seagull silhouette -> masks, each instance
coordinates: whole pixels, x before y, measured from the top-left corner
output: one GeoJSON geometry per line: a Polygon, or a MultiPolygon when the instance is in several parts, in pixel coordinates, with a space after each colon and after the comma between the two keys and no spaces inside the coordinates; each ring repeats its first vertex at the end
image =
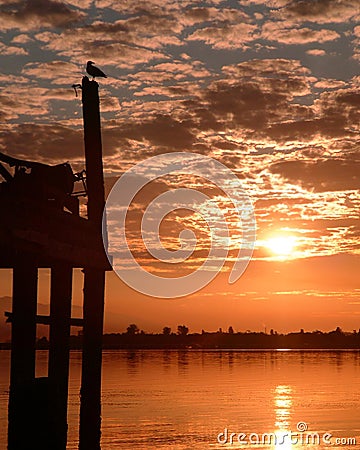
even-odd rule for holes
{"type": "Polygon", "coordinates": [[[102,77],[107,78],[106,74],[97,67],[92,64],[96,64],[92,61],[88,61],[87,64],[86,69],[87,73],[93,77],[93,79],[96,77],[102,77]]]}

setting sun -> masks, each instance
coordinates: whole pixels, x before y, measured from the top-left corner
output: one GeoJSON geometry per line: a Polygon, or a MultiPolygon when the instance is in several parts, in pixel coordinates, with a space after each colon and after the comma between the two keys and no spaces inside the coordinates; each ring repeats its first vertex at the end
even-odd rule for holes
{"type": "Polygon", "coordinates": [[[291,236],[279,236],[270,238],[265,241],[265,247],[271,250],[272,253],[279,256],[286,256],[290,255],[293,251],[296,245],[296,241],[295,237],[291,236]]]}

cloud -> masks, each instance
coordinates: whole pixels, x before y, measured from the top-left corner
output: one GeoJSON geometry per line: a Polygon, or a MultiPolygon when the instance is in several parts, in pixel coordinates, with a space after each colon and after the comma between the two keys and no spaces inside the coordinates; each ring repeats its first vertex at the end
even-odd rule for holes
{"type": "MultiPolygon", "coordinates": [[[[179,61],[175,59],[173,61],[159,63],[137,72],[129,75],[124,82],[129,90],[134,91],[133,95],[136,97],[155,96],[167,97],[173,99],[188,99],[193,96],[197,96],[201,89],[201,83],[212,75],[210,71],[205,68],[203,63],[196,61],[179,61]]],[[[174,110],[174,105],[167,110],[174,110]]]]}
{"type": "Polygon", "coordinates": [[[57,60],[52,61],[44,62],[27,63],[23,68],[21,74],[37,79],[42,79],[55,82],[57,84],[64,84],[64,78],[71,78],[76,76],[81,73],[78,66],[74,64],[65,61],[57,60]]]}
{"type": "Polygon", "coordinates": [[[273,109],[273,105],[283,105],[287,99],[287,95],[280,92],[266,92],[262,90],[258,83],[250,82],[246,83],[241,83],[231,86],[225,83],[219,83],[211,89],[209,89],[205,95],[205,99],[209,103],[209,107],[213,114],[220,118],[231,120],[238,125],[244,126],[251,129],[257,129],[262,128],[278,114],[273,109]]]}
{"type": "Polygon", "coordinates": [[[319,112],[330,119],[339,117],[340,115],[346,119],[346,127],[350,130],[358,130],[359,126],[360,112],[359,113],[360,99],[360,88],[350,88],[348,89],[339,89],[335,91],[328,92],[324,91],[314,103],[319,112]]]}
{"type": "MultiPolygon", "coordinates": [[[[140,0],[136,2],[132,0],[124,0],[120,3],[116,0],[95,0],[96,8],[108,8],[122,13],[127,15],[131,14],[135,14],[143,11],[148,12],[167,13],[171,11],[178,11],[180,7],[179,1],[175,0],[140,0]]],[[[188,0],[182,0],[182,6],[184,7],[188,6],[192,2],[188,0]]]]}
{"type": "Polygon", "coordinates": [[[69,127],[55,124],[50,125],[40,124],[21,124],[17,126],[9,127],[2,132],[0,143],[3,151],[15,157],[27,159],[36,160],[47,163],[63,162],[68,160],[77,159],[83,155],[83,143],[82,132],[69,127]]]}
{"type": "Polygon", "coordinates": [[[81,61],[94,60],[97,64],[114,66],[120,68],[131,68],[139,64],[145,64],[157,59],[169,59],[164,53],[154,50],[118,42],[111,38],[104,40],[98,39],[96,33],[91,33],[89,30],[81,29],[66,31],[60,34],[48,32],[39,33],[35,37],[40,41],[44,43],[44,49],[56,52],[63,57],[70,58],[72,63],[77,64],[81,61]]]}
{"type": "Polygon", "coordinates": [[[26,44],[30,42],[33,42],[33,40],[29,35],[25,34],[18,34],[12,39],[11,43],[20,44],[26,44]]]}
{"type": "MultiPolygon", "coordinates": [[[[259,248],[250,269],[257,267],[253,280],[247,285],[249,271],[241,280],[240,293],[248,292],[249,303],[260,297],[281,297],[285,302],[300,296],[293,284],[305,283],[302,294],[311,302],[323,298],[322,308],[331,299],[342,303],[354,285],[357,259],[344,260],[339,253],[359,253],[359,143],[359,97],[360,79],[352,52],[357,58],[360,30],[353,12],[359,9],[356,0],[311,1],[271,0],[206,1],[182,0],[107,0],[25,1],[3,0],[0,17],[3,32],[3,73],[0,82],[4,87],[0,97],[0,151],[22,158],[54,164],[69,160],[74,170],[84,169],[81,98],[75,99],[71,84],[81,81],[87,59],[93,60],[109,75],[106,80],[99,80],[102,117],[102,134],[105,174],[119,175],[139,161],[160,153],[176,151],[190,151],[209,155],[226,164],[239,178],[255,204],[259,240],[276,231],[295,235],[299,246],[294,257],[307,261],[274,263],[264,262],[271,255],[259,248]],[[271,285],[285,281],[285,286],[271,295],[271,285]],[[328,274],[331,265],[331,277],[319,278],[319,269],[328,274]],[[328,296],[320,297],[321,283],[328,292],[328,296]],[[337,255],[329,265],[324,255],[337,255]],[[345,287],[341,292],[337,276],[345,287]],[[38,6],[47,3],[48,9],[38,6]]],[[[178,248],[178,233],[186,226],[198,233],[199,247],[191,260],[180,270],[189,270],[205,260],[208,243],[206,225],[195,215],[177,211],[168,217],[161,229],[164,244],[171,248],[178,248]]],[[[166,178],[137,198],[130,219],[138,220],[151,195],[181,186],[199,189],[218,200],[221,196],[205,180],[176,178],[171,184],[166,178]]],[[[161,274],[170,268],[153,264],[137,234],[133,234],[135,250],[146,267],[161,274]]],[[[220,199],[220,206],[228,212],[231,208],[220,199]]],[[[235,256],[230,252],[228,263],[235,256]]]]}
{"type": "MultiPolygon", "coordinates": [[[[37,80],[31,80],[26,76],[13,76],[4,74],[0,74],[0,81],[4,86],[0,98],[0,106],[3,117],[7,120],[15,121],[22,117],[22,123],[27,120],[48,122],[54,119],[54,114],[59,115],[59,105],[53,102],[59,100],[61,101],[72,102],[74,108],[77,105],[74,102],[75,96],[70,84],[64,86],[64,80],[60,80],[59,75],[56,83],[60,86],[47,88],[38,84],[37,80]]],[[[37,65],[30,66],[29,72],[40,70],[37,65]]]]}
{"type": "Polygon", "coordinates": [[[115,111],[117,112],[121,108],[120,103],[118,98],[109,96],[107,96],[101,99],[101,111],[104,112],[110,112],[115,111]]]}
{"type": "Polygon", "coordinates": [[[16,46],[8,45],[6,45],[2,43],[0,43],[0,51],[1,55],[5,56],[8,55],[26,55],[29,53],[24,48],[16,46]]]}
{"type": "Polygon", "coordinates": [[[358,134],[360,114],[359,116],[360,93],[358,89],[351,88],[325,91],[315,100],[311,110],[314,116],[297,120],[285,120],[281,122],[273,124],[266,130],[267,135],[279,141],[306,141],[317,140],[322,138],[329,139],[344,137],[353,138],[358,134]]]}
{"type": "Polygon", "coordinates": [[[328,29],[321,29],[319,30],[306,27],[293,26],[286,22],[266,22],[262,28],[261,37],[266,40],[272,41],[276,41],[282,44],[294,45],[314,43],[322,43],[336,40],[341,37],[338,32],[328,29]]]}
{"type": "Polygon", "coordinates": [[[306,51],[306,54],[313,56],[325,56],[326,54],[325,50],[319,49],[310,49],[306,51]]]}
{"type": "MultiPolygon", "coordinates": [[[[22,123],[17,125],[11,124],[2,126],[0,137],[0,149],[4,152],[18,158],[36,160],[49,164],[55,164],[66,161],[69,161],[82,170],[84,163],[83,131],[81,121],[78,128],[74,127],[74,120],[70,124],[54,123],[48,124],[42,123],[38,124],[22,123]]],[[[104,158],[111,158],[117,151],[117,146],[121,144],[121,135],[109,127],[104,127],[103,132],[103,150],[104,158]]],[[[105,103],[105,109],[113,107],[109,98],[109,105],[105,103]]]]}
{"type": "Polygon", "coordinates": [[[308,189],[312,189],[316,192],[334,191],[343,190],[355,190],[360,189],[360,154],[357,153],[345,159],[341,158],[337,158],[314,161],[285,161],[276,163],[271,166],[271,171],[280,175],[287,180],[295,184],[299,184],[308,189]]]}
{"type": "Polygon", "coordinates": [[[155,146],[151,152],[157,152],[162,148],[182,148],[208,152],[213,143],[210,137],[214,131],[222,131],[230,137],[224,144],[226,149],[232,147],[231,141],[237,142],[234,148],[240,149],[244,139],[257,137],[260,141],[274,123],[281,124],[292,119],[308,120],[315,115],[310,106],[294,103],[295,97],[309,94],[309,71],[297,61],[274,59],[272,60],[254,60],[230,66],[223,66],[223,79],[213,82],[206,88],[201,88],[198,83],[182,82],[174,82],[171,78],[176,80],[178,72],[182,77],[192,73],[190,64],[170,63],[159,64],[146,72],[138,72],[133,76],[136,81],[134,96],[166,95],[170,99],[166,101],[122,102],[122,108],[112,129],[117,130],[119,141],[124,139],[130,149],[139,145],[143,153],[147,145],[155,146]],[[164,80],[173,82],[167,85],[163,84],[164,80]]]}
{"type": "Polygon", "coordinates": [[[195,7],[184,10],[184,14],[181,18],[182,23],[183,23],[187,26],[192,26],[199,23],[208,22],[212,20],[216,19],[217,15],[220,11],[216,8],[200,7],[195,7]]]}
{"type": "Polygon", "coordinates": [[[288,141],[298,141],[296,142],[317,140],[323,138],[335,138],[348,136],[349,133],[345,130],[346,120],[340,113],[332,117],[309,119],[304,119],[295,121],[291,121],[273,124],[266,130],[265,134],[271,138],[281,142],[288,141]]]}
{"type": "Polygon", "coordinates": [[[309,82],[306,76],[307,69],[301,67],[299,61],[273,60],[254,60],[236,65],[223,67],[223,71],[227,74],[228,78],[211,84],[203,94],[204,104],[211,113],[226,127],[240,129],[244,132],[250,130],[256,133],[266,129],[272,123],[281,123],[295,117],[302,119],[311,117],[313,113],[309,107],[292,103],[295,96],[301,96],[309,93],[309,82]]]}
{"type": "Polygon", "coordinates": [[[6,114],[8,120],[17,118],[21,115],[25,115],[44,116],[48,111],[48,105],[43,96],[47,89],[32,86],[31,90],[24,84],[16,84],[13,86],[9,86],[7,90],[4,90],[0,98],[0,104],[2,108],[2,112],[6,114]]]}
{"type": "Polygon", "coordinates": [[[8,74],[2,73],[0,73],[0,83],[7,89],[3,89],[3,92],[6,92],[10,85],[14,85],[29,84],[29,79],[26,77],[21,76],[16,74],[6,73],[8,74]]]}
{"type": "Polygon", "coordinates": [[[314,87],[321,89],[335,89],[340,88],[346,86],[346,82],[342,81],[343,80],[325,79],[321,79],[314,84],[314,87]]]}
{"type": "Polygon", "coordinates": [[[66,0],[66,4],[71,5],[71,6],[85,10],[89,8],[90,8],[91,4],[92,6],[93,0],[66,0]]]}
{"type": "Polygon", "coordinates": [[[256,34],[257,26],[249,23],[229,24],[225,22],[214,26],[202,28],[195,31],[187,37],[187,41],[202,41],[216,49],[235,49],[246,48],[246,44],[258,38],[256,34]]]}
{"type": "Polygon", "coordinates": [[[233,23],[234,24],[238,23],[249,22],[250,16],[240,9],[229,8],[223,7],[219,8],[209,7],[194,7],[185,9],[181,15],[180,20],[188,27],[197,24],[211,23],[215,25],[217,24],[221,25],[226,23],[229,24],[233,23]]]}
{"type": "MultiPolygon", "coordinates": [[[[121,3],[116,0],[95,0],[96,8],[108,8],[123,14],[128,15],[136,14],[140,12],[149,12],[161,15],[182,12],[187,9],[197,7],[199,2],[191,0],[139,0],[135,2],[132,0],[122,0],[121,3]]],[[[206,3],[207,7],[218,6],[223,3],[223,0],[207,0],[206,3]]]]}
{"type": "Polygon", "coordinates": [[[195,137],[191,131],[193,125],[191,121],[182,121],[176,120],[170,116],[166,115],[157,115],[152,119],[138,124],[134,123],[119,127],[119,137],[123,136],[129,139],[140,141],[146,140],[152,145],[169,148],[170,149],[185,149],[191,147],[195,140],[195,137]]]}
{"type": "Polygon", "coordinates": [[[359,5],[357,0],[292,0],[285,3],[285,5],[275,14],[288,19],[290,19],[301,22],[315,22],[320,24],[327,23],[337,23],[346,22],[355,18],[355,16],[359,14],[359,5]]]}
{"type": "Polygon", "coordinates": [[[70,9],[65,3],[53,0],[27,0],[19,2],[8,2],[0,13],[0,27],[5,30],[9,29],[34,30],[50,27],[57,27],[62,28],[67,27],[78,22],[83,18],[83,14],[78,11],[70,9]]]}
{"type": "Polygon", "coordinates": [[[66,30],[61,33],[47,32],[38,33],[35,38],[42,43],[45,49],[57,52],[61,56],[71,58],[72,62],[91,59],[102,65],[106,64],[121,68],[131,68],[139,64],[144,64],[156,59],[166,60],[170,58],[160,50],[169,45],[181,45],[178,35],[182,32],[183,26],[177,18],[172,15],[160,14],[145,10],[141,10],[134,15],[114,21],[93,20],[90,24],[66,30]]]}
{"type": "Polygon", "coordinates": [[[309,75],[310,71],[308,68],[303,66],[299,60],[279,58],[267,59],[252,59],[236,64],[225,66],[222,67],[222,71],[232,78],[243,78],[266,77],[270,79],[276,78],[281,79],[297,76],[299,76],[305,79],[305,75],[309,75]],[[273,77],[275,73],[276,77],[273,77]]]}

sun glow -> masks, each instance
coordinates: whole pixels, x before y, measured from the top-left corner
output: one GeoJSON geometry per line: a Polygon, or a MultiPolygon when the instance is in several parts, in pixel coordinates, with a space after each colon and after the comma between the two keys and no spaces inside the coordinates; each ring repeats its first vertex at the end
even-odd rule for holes
{"type": "Polygon", "coordinates": [[[277,236],[268,239],[264,242],[264,246],[270,250],[274,254],[280,257],[284,257],[288,256],[292,254],[296,246],[296,241],[295,237],[291,236],[277,236]]]}

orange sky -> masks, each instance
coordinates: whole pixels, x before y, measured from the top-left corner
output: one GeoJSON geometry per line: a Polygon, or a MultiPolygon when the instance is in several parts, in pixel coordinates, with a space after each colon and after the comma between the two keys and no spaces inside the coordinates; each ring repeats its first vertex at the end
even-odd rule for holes
{"type": "MultiPolygon", "coordinates": [[[[13,156],[52,164],[69,161],[75,171],[84,168],[81,110],[80,98],[75,98],[71,85],[80,82],[86,61],[93,60],[107,73],[108,78],[100,81],[105,175],[108,188],[128,169],[152,156],[175,152],[190,152],[213,158],[228,167],[239,179],[254,208],[256,223],[255,251],[248,269],[235,284],[228,284],[228,276],[242,241],[230,200],[212,183],[195,176],[167,176],[148,184],[128,210],[127,233],[129,246],[143,267],[160,276],[180,276],[193,270],[206,260],[209,247],[209,233],[201,213],[214,211],[210,203],[202,203],[196,212],[173,211],[162,223],[160,231],[161,242],[167,250],[179,249],[179,233],[186,228],[193,230],[198,240],[195,252],[183,264],[159,263],[146,252],[139,231],[139,222],[146,207],[157,196],[172,189],[191,188],[206,193],[225,214],[230,233],[230,251],[223,271],[203,290],[181,299],[163,299],[146,297],[129,288],[113,274],[108,274],[105,331],[123,331],[132,321],[145,331],[161,331],[163,326],[189,325],[191,331],[226,329],[230,324],[237,330],[273,328],[281,331],[343,328],[349,330],[360,328],[359,241],[359,123],[360,87],[359,66],[360,12],[357,0],[256,0],[222,1],[158,0],[144,1],[87,0],[49,1],[45,10],[41,1],[5,1],[0,13],[1,39],[0,151],[13,156]]],[[[0,309],[8,309],[11,292],[9,271],[1,271],[0,309]]],[[[47,303],[47,276],[40,276],[40,303],[47,303]]],[[[74,304],[81,305],[81,279],[77,273],[74,304]]],[[[81,315],[79,308],[75,308],[74,315],[81,315]]]]}

